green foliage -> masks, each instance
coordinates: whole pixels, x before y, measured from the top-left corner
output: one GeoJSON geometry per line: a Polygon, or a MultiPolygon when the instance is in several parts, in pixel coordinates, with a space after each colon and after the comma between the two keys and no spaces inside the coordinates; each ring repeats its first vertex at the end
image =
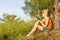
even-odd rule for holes
{"type": "Polygon", "coordinates": [[[39,17],[40,19],[41,17],[42,11],[41,13],[42,9],[48,9],[52,11],[53,11],[54,5],[54,0],[29,0],[31,1],[26,0],[25,3],[25,7],[23,7],[24,11],[28,14],[31,16],[29,17],[34,17],[34,19],[37,14],[39,17]]]}
{"type": "Polygon", "coordinates": [[[34,22],[31,21],[29,22],[20,21],[20,18],[16,18],[16,15],[4,14],[3,15],[3,20],[1,17],[0,20],[2,23],[0,23],[0,40],[18,40],[21,35],[23,36],[28,34],[31,30],[33,26],[34,22]]]}
{"type": "MultiPolygon", "coordinates": [[[[20,21],[20,19],[18,18],[16,19],[16,17],[12,17],[16,15],[7,15],[5,14],[6,16],[4,16],[4,18],[1,21],[4,21],[2,23],[0,23],[0,40],[29,40],[26,38],[26,36],[32,29],[34,26],[35,21],[29,21],[30,22],[20,21]],[[12,20],[11,18],[13,18],[12,20]],[[7,18],[5,19],[5,18],[7,18]],[[6,19],[7,19],[7,20],[6,19]],[[9,19],[10,19],[10,20],[9,19]],[[19,19],[19,20],[18,19],[19,19]]],[[[50,39],[50,37],[52,37],[52,39],[55,39],[55,40],[60,40],[60,35],[59,34],[60,34],[58,31],[58,36],[55,35],[55,32],[54,35],[48,35],[48,36],[45,36],[45,34],[42,32],[40,30],[35,33],[36,34],[35,37],[37,37],[34,39],[39,40],[42,39],[42,40],[46,40],[47,39],[47,40],[50,39]],[[55,35],[55,36],[54,35],[55,35]],[[48,38],[47,38],[48,37],[48,38]]]]}

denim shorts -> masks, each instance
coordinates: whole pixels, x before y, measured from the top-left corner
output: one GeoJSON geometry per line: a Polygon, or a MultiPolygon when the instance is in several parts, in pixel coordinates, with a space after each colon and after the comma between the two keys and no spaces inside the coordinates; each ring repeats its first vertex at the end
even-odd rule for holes
{"type": "Polygon", "coordinates": [[[53,29],[49,28],[43,27],[43,31],[48,32],[52,30],[53,29]]]}

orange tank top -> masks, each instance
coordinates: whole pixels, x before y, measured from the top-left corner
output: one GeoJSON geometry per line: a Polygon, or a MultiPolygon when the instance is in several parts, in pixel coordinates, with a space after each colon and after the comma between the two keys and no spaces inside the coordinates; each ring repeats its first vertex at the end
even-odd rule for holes
{"type": "Polygon", "coordinates": [[[50,17],[47,25],[47,28],[52,28],[52,19],[50,17]]]}

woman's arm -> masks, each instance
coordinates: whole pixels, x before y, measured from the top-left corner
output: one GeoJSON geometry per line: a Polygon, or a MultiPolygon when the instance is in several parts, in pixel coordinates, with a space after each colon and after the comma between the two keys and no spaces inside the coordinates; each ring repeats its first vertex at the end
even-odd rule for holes
{"type": "Polygon", "coordinates": [[[44,19],[41,21],[40,22],[43,27],[46,27],[48,23],[48,22],[48,18],[46,21],[47,21],[45,24],[43,22],[46,20],[44,19]]]}
{"type": "Polygon", "coordinates": [[[45,27],[45,24],[41,21],[40,20],[41,25],[45,27]]]}
{"type": "Polygon", "coordinates": [[[46,26],[42,23],[45,22],[45,19],[41,20],[43,21],[39,21],[43,27],[44,26],[46,26]]]}

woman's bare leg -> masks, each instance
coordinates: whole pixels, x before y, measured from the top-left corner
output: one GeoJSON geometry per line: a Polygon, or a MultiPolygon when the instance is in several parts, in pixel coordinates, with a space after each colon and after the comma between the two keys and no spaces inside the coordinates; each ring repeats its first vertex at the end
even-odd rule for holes
{"type": "Polygon", "coordinates": [[[36,22],[33,28],[29,34],[28,33],[27,37],[35,33],[36,30],[38,29],[42,31],[43,29],[44,28],[40,25],[38,25],[39,21],[37,22],[36,22]]]}

